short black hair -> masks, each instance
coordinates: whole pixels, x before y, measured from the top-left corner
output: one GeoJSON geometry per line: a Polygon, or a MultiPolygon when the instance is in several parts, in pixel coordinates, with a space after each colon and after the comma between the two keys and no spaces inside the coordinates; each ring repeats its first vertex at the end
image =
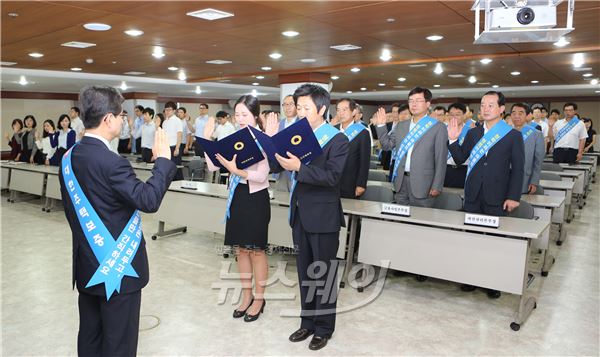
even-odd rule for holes
{"type": "Polygon", "coordinates": [[[527,104],[522,102],[518,102],[518,103],[513,104],[511,108],[511,113],[512,111],[512,109],[516,107],[524,109],[524,110],[527,116],[528,115],[532,113],[532,111],[531,107],[527,104]]]}
{"type": "Polygon", "coordinates": [[[38,125],[37,124],[35,117],[32,115],[26,115],[23,120],[24,125],[25,124],[27,120],[28,119],[32,119],[33,123],[32,128],[34,128],[38,125]]]}
{"type": "Polygon", "coordinates": [[[177,105],[172,101],[168,101],[165,105],[164,107],[165,109],[168,108],[172,108],[170,109],[175,110],[177,109],[177,105]]]}
{"type": "Polygon", "coordinates": [[[452,103],[448,108],[448,112],[449,111],[452,109],[460,110],[464,115],[467,111],[467,107],[465,104],[458,102],[454,102],[456,103],[452,103]]]}
{"type": "MultiPolygon", "coordinates": [[[[53,121],[54,120],[48,119],[46,120],[45,120],[43,124],[48,123],[49,123],[53,130],[57,130],[56,129],[55,125],[53,121]]],[[[44,130],[43,131],[42,137],[45,138],[51,135],[44,130]]]]}
{"type": "Polygon", "coordinates": [[[349,98],[343,98],[337,101],[338,105],[340,102],[347,101],[349,105],[349,109],[352,111],[354,111],[355,110],[357,105],[355,101],[353,99],[349,98]]]}
{"type": "Polygon", "coordinates": [[[248,109],[254,116],[261,130],[264,130],[262,122],[258,118],[260,114],[260,102],[255,96],[251,95],[243,95],[237,99],[234,105],[234,111],[238,104],[244,104],[248,109]]]}
{"type": "Polygon", "coordinates": [[[209,109],[209,108],[208,104],[204,103],[200,103],[199,105],[200,106],[198,107],[203,106],[207,109],[209,109]]]}
{"type": "Polygon", "coordinates": [[[149,107],[142,109],[142,114],[148,113],[149,114],[151,118],[153,118],[155,113],[153,109],[149,107]]]}
{"type": "Polygon", "coordinates": [[[409,92],[408,97],[409,98],[413,95],[422,93],[427,103],[431,101],[433,97],[431,92],[429,89],[420,87],[415,87],[409,92]]]}
{"type": "Polygon", "coordinates": [[[264,110],[260,113],[263,115],[266,115],[274,112],[272,111],[274,110],[266,109],[268,110],[264,110]]]}
{"type": "Polygon", "coordinates": [[[122,105],[124,99],[120,92],[115,88],[103,85],[94,85],[85,87],[80,91],[79,100],[83,109],[83,116],[82,120],[85,128],[88,129],[99,127],[101,121],[107,114],[111,113],[115,116],[119,115],[122,111],[122,105]]]}
{"type": "Polygon", "coordinates": [[[446,108],[443,106],[439,105],[435,107],[434,110],[434,111],[443,110],[445,114],[447,112],[446,108]]]}
{"type": "Polygon", "coordinates": [[[70,109],[74,111],[79,115],[80,115],[80,109],[78,107],[74,106],[70,108],[70,109]]]}
{"type": "Polygon", "coordinates": [[[16,124],[19,124],[20,125],[20,129],[23,129],[24,125],[22,120],[17,118],[12,121],[11,128],[16,124]]]}
{"type": "Polygon", "coordinates": [[[160,120],[160,125],[158,126],[162,127],[162,123],[163,123],[165,119],[163,114],[161,113],[157,113],[156,115],[160,120]]]}
{"type": "Polygon", "coordinates": [[[181,110],[185,113],[187,113],[187,111],[185,107],[181,107],[177,108],[177,110],[181,110]]]}
{"type": "MultiPolygon", "coordinates": [[[[65,114],[62,114],[61,116],[60,114],[57,124],[59,128],[57,129],[62,130],[61,122],[66,118],[69,123],[68,128],[71,128],[71,123],[69,115],[65,114]]],[[[85,121],[84,122],[85,124],[85,121]]]]}
{"type": "Polygon", "coordinates": [[[399,102],[396,102],[392,103],[390,108],[393,109],[395,107],[400,108],[401,104],[399,102]]]}
{"type": "Polygon", "coordinates": [[[568,102],[563,105],[563,110],[568,106],[572,106],[574,110],[577,110],[578,108],[577,104],[572,102],[568,102]]]}
{"type": "Polygon", "coordinates": [[[227,112],[223,111],[218,111],[215,116],[218,118],[226,118],[228,114],[227,112]]]}
{"type": "Polygon", "coordinates": [[[408,104],[402,104],[399,106],[398,113],[400,113],[404,111],[409,110],[409,108],[408,104]]]}
{"type": "Polygon", "coordinates": [[[498,102],[498,106],[505,106],[506,102],[506,101],[505,97],[503,93],[499,91],[487,91],[483,96],[491,95],[495,95],[498,97],[497,104],[498,102]]]}
{"type": "Polygon", "coordinates": [[[330,104],[330,96],[329,92],[322,87],[317,85],[311,84],[303,84],[302,86],[298,87],[295,91],[293,95],[295,104],[298,105],[298,98],[301,97],[309,96],[316,106],[318,113],[324,106],[325,110],[322,117],[326,119],[330,104]]]}
{"type": "Polygon", "coordinates": [[[145,111],[144,110],[144,107],[141,105],[137,105],[136,104],[135,109],[137,109],[141,112],[145,111]]]}

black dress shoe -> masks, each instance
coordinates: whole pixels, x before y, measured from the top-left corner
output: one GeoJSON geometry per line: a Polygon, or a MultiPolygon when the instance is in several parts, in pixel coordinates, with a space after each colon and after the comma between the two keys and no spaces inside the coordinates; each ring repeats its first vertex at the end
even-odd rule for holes
{"type": "Polygon", "coordinates": [[[263,313],[265,305],[266,305],[266,300],[263,299],[263,302],[260,311],[255,315],[251,315],[246,313],[244,317],[244,321],[247,322],[252,322],[258,319],[261,313],[263,313]]]}
{"type": "Polygon", "coordinates": [[[233,318],[240,318],[245,316],[247,310],[252,304],[254,300],[254,298],[253,298],[250,303],[246,309],[242,311],[235,309],[233,313],[233,318]]]}
{"type": "Polygon", "coordinates": [[[315,332],[307,329],[301,328],[300,328],[289,336],[289,340],[292,342],[299,342],[304,340],[314,333],[315,332]]]}
{"type": "Polygon", "coordinates": [[[328,341],[328,337],[313,336],[313,337],[310,342],[309,347],[310,350],[318,350],[326,346],[328,341]]]}
{"type": "Polygon", "coordinates": [[[471,292],[475,290],[476,288],[475,286],[466,284],[462,284],[460,287],[461,291],[467,292],[471,292]]]}
{"type": "Polygon", "coordinates": [[[487,296],[492,299],[496,299],[500,297],[501,296],[501,292],[497,290],[493,290],[489,289],[488,291],[487,289],[487,296]]]}

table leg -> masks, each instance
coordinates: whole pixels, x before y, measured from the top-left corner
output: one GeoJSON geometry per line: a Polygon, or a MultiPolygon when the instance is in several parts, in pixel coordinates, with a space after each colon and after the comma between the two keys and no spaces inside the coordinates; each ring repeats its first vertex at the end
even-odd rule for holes
{"type": "MultiPolygon", "coordinates": [[[[522,294],[520,298],[519,305],[516,310],[515,317],[514,321],[510,324],[510,328],[514,331],[519,331],[522,324],[524,324],[527,319],[531,313],[537,306],[536,301],[536,297],[528,291],[529,283],[529,270],[526,264],[524,271],[524,275],[523,286],[522,294]]],[[[527,255],[529,258],[531,251],[531,242],[529,239],[527,250],[527,255]]]]}
{"type": "Polygon", "coordinates": [[[342,280],[340,283],[340,288],[344,288],[348,280],[348,276],[351,268],[352,268],[355,246],[356,236],[357,234],[358,216],[354,215],[349,215],[350,231],[349,242],[347,251],[346,256],[346,263],[344,269],[342,280]]]}
{"type": "Polygon", "coordinates": [[[179,227],[166,231],[165,230],[165,222],[163,221],[159,221],[159,225],[158,232],[151,236],[152,240],[156,240],[159,237],[161,237],[178,233],[186,233],[187,231],[187,227],[185,226],[179,227]]]}

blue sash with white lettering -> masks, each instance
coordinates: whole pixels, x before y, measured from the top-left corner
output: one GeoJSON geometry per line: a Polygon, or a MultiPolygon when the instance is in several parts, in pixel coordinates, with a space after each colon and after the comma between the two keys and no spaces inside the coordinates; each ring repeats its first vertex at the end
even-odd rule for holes
{"type": "Polygon", "coordinates": [[[398,174],[398,170],[401,160],[420,138],[435,124],[436,124],[437,120],[428,116],[426,116],[421,119],[416,124],[413,128],[403,140],[394,158],[395,162],[394,168],[392,176],[392,182],[394,182],[398,174]]]}
{"type": "Polygon", "coordinates": [[[575,116],[560,130],[559,130],[555,137],[555,143],[557,143],[572,129],[580,122],[577,116],[575,116]]]}
{"type": "Polygon", "coordinates": [[[477,143],[472,150],[470,155],[468,159],[469,160],[466,178],[468,177],[473,168],[482,157],[513,128],[504,121],[505,120],[501,120],[493,126],[477,143]]]}
{"type": "MultiPolygon", "coordinates": [[[[314,134],[318,141],[321,148],[322,148],[340,131],[328,123],[325,123],[319,127],[314,133],[314,134]]],[[[292,199],[293,192],[297,183],[296,176],[297,172],[295,171],[291,174],[292,183],[290,191],[290,205],[288,213],[288,221],[290,222],[291,219],[292,199]]]]}
{"type": "Polygon", "coordinates": [[[537,129],[533,123],[531,123],[529,124],[524,126],[521,130],[522,135],[524,143],[533,132],[537,129]]]}
{"type": "Polygon", "coordinates": [[[86,288],[103,283],[105,284],[106,297],[108,301],[115,291],[120,292],[121,282],[124,276],[128,276],[137,278],[138,276],[131,264],[138,250],[142,235],[140,212],[136,210],[117,239],[114,239],[84,194],[73,172],[71,162],[71,155],[75,145],[63,155],[62,166],[63,178],[66,190],[69,195],[83,232],[99,264],[98,268],[86,286],[86,288]]]}
{"type": "MultiPolygon", "coordinates": [[[[474,121],[472,120],[471,119],[466,122],[465,123],[458,138],[458,141],[459,145],[462,145],[468,132],[471,128],[471,123],[474,121]]],[[[452,156],[450,150],[448,153],[447,159],[449,160],[452,156]]]]}
{"type": "Polygon", "coordinates": [[[355,123],[346,128],[344,132],[350,142],[359,134],[364,130],[366,130],[366,127],[360,123],[355,123]]]}

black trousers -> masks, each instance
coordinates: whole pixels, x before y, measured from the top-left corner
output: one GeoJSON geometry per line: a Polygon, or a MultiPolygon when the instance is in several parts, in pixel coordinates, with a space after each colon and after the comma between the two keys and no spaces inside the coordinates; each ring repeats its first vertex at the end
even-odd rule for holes
{"type": "Polygon", "coordinates": [[[141,137],[135,139],[135,143],[136,153],[139,154],[142,152],[141,139],[141,137]]]}
{"type": "Polygon", "coordinates": [[[555,148],[553,152],[553,162],[556,163],[571,163],[569,164],[575,163],[577,159],[578,149],[568,148],[555,148]]]}
{"type": "Polygon", "coordinates": [[[78,355],[82,357],[93,356],[136,356],[138,339],[141,297],[141,290],[127,294],[115,294],[107,302],[105,296],[90,295],[79,292],[79,312],[80,322],[77,345],[78,355]]]}
{"type": "MultiPolygon", "coordinates": [[[[503,202],[498,205],[490,205],[485,202],[483,195],[483,190],[486,189],[482,187],[479,192],[477,196],[474,200],[464,201],[464,208],[465,212],[472,213],[489,215],[496,216],[506,216],[507,212],[503,210],[503,202]]],[[[493,188],[487,188],[492,190],[493,188]]]]}
{"type": "Polygon", "coordinates": [[[296,258],[301,298],[301,328],[314,331],[315,336],[331,338],[335,328],[337,297],[337,274],[338,262],[336,255],[339,244],[339,232],[331,233],[310,233],[305,231],[301,222],[300,215],[296,213],[296,218],[292,231],[294,244],[299,253],[296,258]]]}
{"type": "MultiPolygon", "coordinates": [[[[170,147],[171,155],[171,161],[177,165],[179,165],[178,166],[182,164],[182,157],[183,153],[181,149],[179,151],[178,155],[176,156],[173,155],[176,145],[174,145],[170,147]]],[[[183,175],[182,171],[179,167],[173,179],[173,181],[183,180],[183,175]]]]}
{"type": "Polygon", "coordinates": [[[119,139],[118,147],[118,151],[120,154],[125,153],[130,153],[131,151],[131,149],[127,147],[130,141],[130,139],[119,139]]]}
{"type": "Polygon", "coordinates": [[[380,162],[383,167],[383,170],[389,170],[390,166],[391,155],[391,151],[382,151],[381,156],[380,162]]]}
{"type": "Polygon", "coordinates": [[[195,141],[193,146],[194,148],[195,156],[204,156],[204,151],[200,145],[196,142],[195,141]]]}
{"type": "Polygon", "coordinates": [[[459,188],[464,188],[467,170],[467,165],[447,165],[444,183],[444,187],[459,188]]]}
{"type": "Polygon", "coordinates": [[[148,148],[141,148],[141,152],[143,161],[147,163],[151,163],[153,154],[152,153],[152,149],[148,148]]]}

